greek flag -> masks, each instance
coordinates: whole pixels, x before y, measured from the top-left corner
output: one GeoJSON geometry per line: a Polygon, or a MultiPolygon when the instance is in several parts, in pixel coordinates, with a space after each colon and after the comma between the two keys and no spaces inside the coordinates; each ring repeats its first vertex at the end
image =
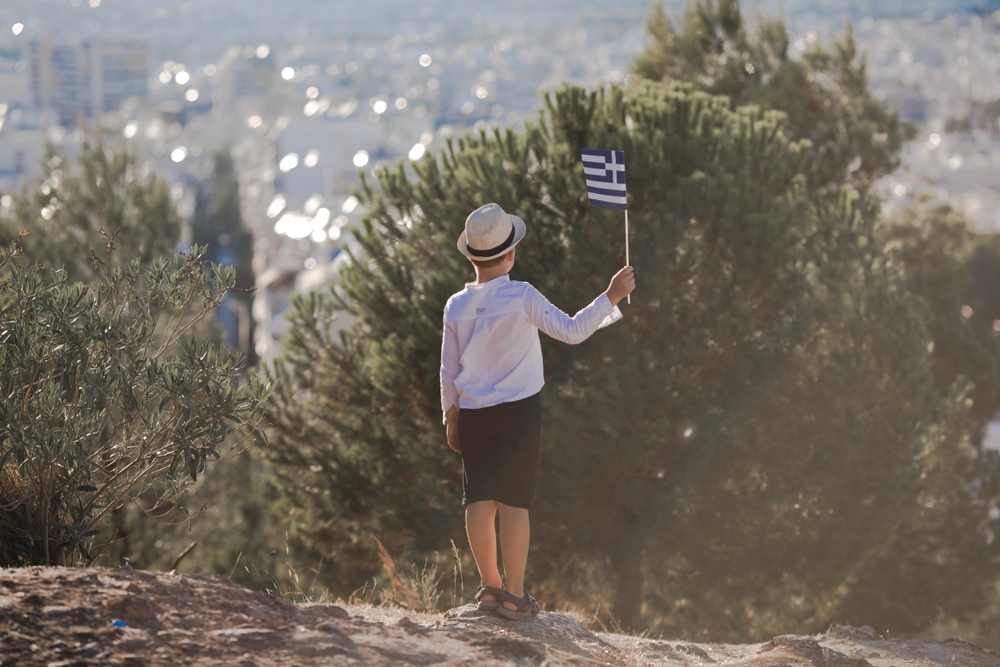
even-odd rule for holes
{"type": "Polygon", "coordinates": [[[627,210],[624,152],[620,151],[605,150],[584,148],[582,152],[582,158],[587,189],[590,204],[614,209],[627,210]]]}

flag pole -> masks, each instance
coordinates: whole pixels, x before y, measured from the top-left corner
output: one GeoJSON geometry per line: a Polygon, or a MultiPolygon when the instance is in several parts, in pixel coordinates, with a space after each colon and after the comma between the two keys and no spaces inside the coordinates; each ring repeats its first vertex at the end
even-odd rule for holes
{"type": "MultiPolygon", "coordinates": [[[[626,265],[630,265],[629,252],[629,235],[628,214],[627,207],[625,210],[625,241],[626,261],[626,265]]],[[[627,303],[630,304],[630,293],[627,297],[627,303]]]]}

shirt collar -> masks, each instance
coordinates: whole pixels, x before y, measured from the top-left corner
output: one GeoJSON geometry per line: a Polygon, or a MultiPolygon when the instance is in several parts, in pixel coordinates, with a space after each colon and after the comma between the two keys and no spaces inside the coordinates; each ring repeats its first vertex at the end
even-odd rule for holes
{"type": "Polygon", "coordinates": [[[509,274],[504,274],[482,284],[472,283],[466,283],[466,288],[472,290],[481,290],[490,288],[492,286],[497,286],[497,285],[510,282],[509,274]]]}

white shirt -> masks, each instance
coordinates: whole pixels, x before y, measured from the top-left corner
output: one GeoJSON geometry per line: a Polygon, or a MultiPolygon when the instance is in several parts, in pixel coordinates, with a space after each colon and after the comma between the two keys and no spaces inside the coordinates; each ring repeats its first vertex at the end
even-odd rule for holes
{"type": "Polygon", "coordinates": [[[544,384],[542,356],[538,332],[539,328],[552,338],[571,344],[581,343],[599,329],[622,318],[619,310],[604,293],[572,317],[551,304],[536,288],[526,282],[512,281],[505,275],[482,284],[470,283],[450,298],[445,307],[441,370],[441,397],[443,413],[455,404],[464,409],[475,409],[523,399],[538,393],[544,384]]]}

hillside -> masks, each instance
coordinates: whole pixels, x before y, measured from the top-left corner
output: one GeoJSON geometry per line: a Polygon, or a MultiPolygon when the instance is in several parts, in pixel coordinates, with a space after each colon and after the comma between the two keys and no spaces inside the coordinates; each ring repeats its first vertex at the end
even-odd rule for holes
{"type": "Polygon", "coordinates": [[[825,634],[811,637],[779,636],[764,644],[740,645],[698,644],[592,633],[566,614],[546,613],[531,621],[513,622],[476,610],[471,604],[442,614],[413,613],[394,608],[313,604],[299,605],[240,587],[226,578],[137,571],[127,567],[118,569],[35,568],[0,570],[0,667],[73,667],[86,665],[157,666],[306,666],[335,664],[388,665],[547,665],[551,667],[604,665],[688,667],[707,665],[734,667],[932,667],[945,666],[998,667],[998,654],[960,640],[930,641],[881,640],[870,628],[833,627],[825,634]]]}

